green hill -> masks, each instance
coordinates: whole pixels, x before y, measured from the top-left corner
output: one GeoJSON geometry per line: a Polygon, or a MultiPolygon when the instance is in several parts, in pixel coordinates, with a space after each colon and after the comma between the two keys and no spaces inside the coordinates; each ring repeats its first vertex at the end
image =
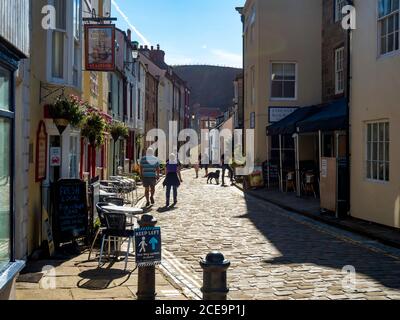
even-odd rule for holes
{"type": "Polygon", "coordinates": [[[203,107],[218,108],[222,111],[226,111],[233,104],[234,92],[233,82],[238,74],[242,72],[242,69],[228,67],[224,67],[203,65],[187,65],[183,66],[174,66],[173,69],[182,79],[186,81],[191,89],[191,98],[190,105],[200,104],[203,107]]]}

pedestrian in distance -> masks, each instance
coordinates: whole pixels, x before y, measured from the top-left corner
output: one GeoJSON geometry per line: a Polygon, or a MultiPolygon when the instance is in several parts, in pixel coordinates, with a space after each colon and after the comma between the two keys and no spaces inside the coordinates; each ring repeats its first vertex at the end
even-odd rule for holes
{"type": "Polygon", "coordinates": [[[199,173],[201,160],[201,156],[200,154],[197,161],[196,160],[194,164],[194,168],[196,175],[196,179],[200,178],[199,177],[199,173]]]}
{"type": "Polygon", "coordinates": [[[222,177],[222,187],[226,186],[225,183],[226,170],[227,172],[228,170],[230,181],[232,186],[234,182],[234,171],[230,165],[229,163],[229,159],[225,160],[225,154],[222,154],[221,159],[222,177]]]}
{"type": "Polygon", "coordinates": [[[204,178],[206,178],[208,177],[209,161],[209,155],[208,157],[207,153],[204,153],[202,158],[200,155],[200,158],[201,168],[205,170],[205,174],[204,178]]]}
{"type": "Polygon", "coordinates": [[[178,189],[183,181],[181,174],[181,170],[180,165],[177,158],[175,154],[171,154],[169,157],[169,161],[167,161],[166,168],[166,177],[163,184],[166,189],[166,207],[170,207],[170,203],[171,189],[173,192],[173,205],[175,206],[178,201],[178,189]]]}
{"type": "Polygon", "coordinates": [[[140,161],[140,170],[142,182],[145,189],[146,207],[149,207],[150,205],[155,203],[154,197],[155,193],[155,188],[158,180],[160,176],[160,162],[158,158],[154,156],[154,150],[151,148],[149,148],[146,155],[140,161]]]}

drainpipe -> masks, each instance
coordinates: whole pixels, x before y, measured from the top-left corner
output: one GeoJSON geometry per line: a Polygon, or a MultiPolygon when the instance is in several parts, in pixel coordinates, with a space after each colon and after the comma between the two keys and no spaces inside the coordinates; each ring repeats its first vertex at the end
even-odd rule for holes
{"type": "MultiPolygon", "coordinates": [[[[350,108],[351,76],[351,49],[352,41],[351,43],[352,35],[352,31],[350,27],[347,31],[347,68],[346,91],[346,101],[347,105],[346,112],[346,122],[347,120],[346,129],[346,176],[347,198],[347,213],[350,214],[351,204],[351,193],[350,189],[351,185],[351,181],[350,174],[351,176],[350,163],[351,152],[350,147],[350,108]]],[[[348,5],[354,5],[353,0],[348,0],[348,5]]]]}

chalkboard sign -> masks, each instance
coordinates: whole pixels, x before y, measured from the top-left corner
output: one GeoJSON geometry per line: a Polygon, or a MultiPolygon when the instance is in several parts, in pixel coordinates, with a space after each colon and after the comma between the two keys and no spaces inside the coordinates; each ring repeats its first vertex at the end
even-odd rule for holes
{"type": "Polygon", "coordinates": [[[55,186],[54,201],[54,220],[55,224],[54,237],[57,245],[72,241],[78,238],[86,237],[88,230],[88,214],[86,190],[86,183],[80,180],[72,180],[64,179],[58,181],[55,186]]]}
{"type": "Polygon", "coordinates": [[[276,184],[279,184],[279,166],[270,162],[265,162],[263,166],[263,171],[264,179],[267,184],[269,183],[269,186],[272,186],[276,184]]]}

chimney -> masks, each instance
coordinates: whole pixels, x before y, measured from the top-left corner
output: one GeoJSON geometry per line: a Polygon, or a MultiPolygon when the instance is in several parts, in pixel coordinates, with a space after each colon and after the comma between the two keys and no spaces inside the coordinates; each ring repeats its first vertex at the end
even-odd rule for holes
{"type": "Polygon", "coordinates": [[[156,50],[152,50],[151,53],[151,59],[155,62],[160,64],[164,64],[165,62],[165,53],[164,51],[160,49],[160,45],[158,43],[156,50]]]}
{"type": "Polygon", "coordinates": [[[132,34],[132,33],[130,29],[128,29],[127,32],[128,41],[130,44],[131,41],[132,36],[131,38],[132,34]]]}
{"type": "Polygon", "coordinates": [[[151,51],[155,50],[154,49],[153,45],[152,47],[151,45],[151,51]]]}

